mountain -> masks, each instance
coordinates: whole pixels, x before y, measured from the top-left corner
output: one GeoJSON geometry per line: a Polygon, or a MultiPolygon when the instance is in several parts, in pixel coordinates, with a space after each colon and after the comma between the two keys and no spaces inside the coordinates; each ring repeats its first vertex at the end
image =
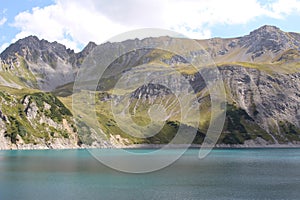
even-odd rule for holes
{"type": "Polygon", "coordinates": [[[236,38],[225,39],[219,38],[214,38],[207,40],[202,40],[198,42],[211,53],[216,63],[227,62],[243,62],[266,63],[272,63],[277,61],[276,58],[286,51],[292,49],[299,50],[299,41],[300,41],[298,33],[289,33],[281,31],[279,28],[272,26],[265,26],[253,31],[248,35],[242,37],[236,38]]]}
{"type": "MultiPolygon", "coordinates": [[[[85,114],[85,107],[80,115],[74,114],[71,108],[73,83],[76,75],[86,57],[95,49],[101,52],[107,52],[121,45],[172,43],[176,40],[185,45],[185,39],[176,39],[168,37],[164,37],[129,40],[119,43],[107,43],[99,45],[90,42],[81,52],[77,53],[56,42],[51,43],[45,40],[41,40],[34,36],[29,36],[12,44],[0,54],[0,82],[2,91],[0,113],[0,141],[2,149],[17,148],[75,148],[87,146],[103,147],[144,143],[157,144],[168,143],[175,135],[180,126],[187,130],[194,129],[198,132],[193,142],[198,145],[203,141],[208,125],[211,121],[210,96],[203,78],[198,72],[189,70],[189,63],[181,57],[172,53],[156,49],[142,49],[127,53],[116,60],[107,68],[99,82],[96,93],[96,101],[97,119],[100,125],[100,131],[90,127],[89,122],[83,122],[82,118],[85,114]],[[165,106],[168,118],[157,135],[149,137],[145,139],[132,137],[119,127],[111,110],[111,103],[117,99],[121,99],[126,95],[130,97],[128,107],[133,121],[141,126],[147,126],[151,121],[148,110],[151,106],[159,104],[165,106]],[[189,82],[197,96],[201,111],[201,115],[199,127],[193,127],[192,123],[180,121],[180,106],[173,93],[162,85],[171,85],[175,87],[180,87],[180,80],[174,76],[169,80],[164,79],[168,74],[164,72],[171,67],[180,71],[183,77],[189,82]],[[117,91],[113,90],[120,78],[126,74],[128,80],[140,80],[140,73],[146,73],[154,69],[160,70],[158,82],[143,85],[135,90],[117,91]],[[99,131],[106,136],[97,142],[99,131]],[[80,135],[83,129],[86,134],[80,135]],[[13,109],[7,109],[9,104],[13,109]]],[[[282,145],[300,145],[300,34],[285,32],[274,26],[263,26],[243,37],[231,38],[214,38],[206,40],[196,40],[212,57],[219,70],[224,82],[227,101],[226,106],[226,119],[222,134],[218,141],[218,146],[255,146],[282,145]]],[[[189,52],[190,57],[203,53],[201,49],[189,52]]]]}
{"type": "Polygon", "coordinates": [[[76,54],[73,50],[67,48],[63,45],[56,42],[51,43],[45,40],[40,40],[35,36],[29,36],[16,42],[3,51],[0,56],[1,60],[1,69],[2,73],[0,82],[4,85],[18,87],[27,87],[39,89],[46,91],[51,91],[57,87],[74,81],[78,68],[83,59],[92,49],[96,45],[93,43],[89,44],[82,52],[76,54]]]}

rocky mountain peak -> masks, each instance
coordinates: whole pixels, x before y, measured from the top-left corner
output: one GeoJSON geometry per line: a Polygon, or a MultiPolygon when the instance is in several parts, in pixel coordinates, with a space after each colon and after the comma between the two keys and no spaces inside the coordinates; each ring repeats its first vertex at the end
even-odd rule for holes
{"type": "Polygon", "coordinates": [[[52,90],[58,86],[74,81],[76,71],[73,69],[77,61],[75,52],[62,44],[55,42],[50,42],[44,39],[40,40],[37,36],[29,36],[19,40],[8,47],[0,54],[0,59],[4,70],[14,74],[20,80],[18,85],[33,86],[43,90],[52,90]]]}
{"type": "Polygon", "coordinates": [[[76,54],[76,60],[77,58],[76,65],[79,66],[80,66],[84,59],[97,45],[97,44],[93,42],[89,42],[85,48],[84,46],[84,49],[80,52],[76,54]]]}
{"type": "Polygon", "coordinates": [[[94,49],[97,45],[95,42],[89,42],[86,47],[83,47],[85,48],[81,51],[84,52],[89,52],[94,49]]]}
{"type": "Polygon", "coordinates": [[[16,54],[23,57],[28,61],[35,63],[37,63],[39,58],[40,59],[45,62],[50,64],[54,64],[56,61],[57,57],[61,58],[63,60],[67,60],[74,54],[74,50],[68,49],[63,45],[57,42],[53,42],[51,43],[44,39],[40,40],[38,37],[34,36],[29,36],[19,40],[15,43],[12,44],[7,48],[0,54],[1,59],[7,61],[12,60],[15,58],[16,54]]]}
{"type": "Polygon", "coordinates": [[[290,49],[296,49],[298,45],[299,47],[300,41],[295,37],[294,37],[290,34],[282,31],[277,27],[273,26],[265,25],[251,32],[250,33],[250,34],[245,36],[240,39],[239,44],[240,46],[244,48],[248,48],[247,53],[248,54],[252,54],[252,58],[254,59],[264,54],[265,54],[274,55],[270,57],[275,57],[279,52],[284,51],[290,49]]]}
{"type": "Polygon", "coordinates": [[[269,25],[265,25],[255,30],[250,32],[250,35],[263,35],[270,34],[283,33],[283,31],[281,31],[278,27],[269,25]]]}

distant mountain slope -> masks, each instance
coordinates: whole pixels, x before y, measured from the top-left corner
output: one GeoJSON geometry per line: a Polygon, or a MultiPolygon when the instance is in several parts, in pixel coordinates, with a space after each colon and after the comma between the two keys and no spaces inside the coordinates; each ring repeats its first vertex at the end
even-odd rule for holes
{"type": "MultiPolygon", "coordinates": [[[[180,71],[185,78],[189,81],[199,98],[202,115],[199,127],[194,127],[198,133],[194,141],[197,145],[202,142],[210,120],[210,98],[203,78],[194,71],[186,70],[189,63],[178,55],[155,49],[143,49],[127,53],[116,60],[108,67],[99,83],[96,94],[96,103],[97,115],[101,130],[107,137],[107,141],[95,142],[95,132],[82,122],[75,124],[75,120],[80,120],[80,116],[74,117],[70,112],[60,112],[58,108],[69,108],[72,96],[73,83],[76,75],[84,59],[96,48],[104,52],[115,47],[120,43],[107,43],[99,45],[90,42],[81,52],[77,53],[56,42],[51,43],[45,40],[41,40],[34,36],[29,36],[12,44],[0,54],[0,83],[1,87],[0,102],[0,144],[0,148],[55,148],[59,147],[74,148],[86,145],[98,146],[123,145],[138,143],[167,143],[173,138],[180,124],[179,114],[180,110],[172,93],[166,88],[158,84],[146,84],[134,91],[122,91],[122,95],[112,90],[119,79],[123,74],[133,69],[142,72],[150,70],[145,64],[150,63],[161,70],[167,69],[170,65],[180,71]],[[169,117],[162,130],[155,136],[145,139],[136,139],[123,132],[115,121],[110,109],[112,98],[123,96],[127,92],[131,98],[131,113],[135,122],[144,126],[150,122],[146,108],[157,103],[169,105],[168,109],[169,117]],[[85,130],[89,134],[81,139],[78,134],[78,130],[85,130]],[[7,105],[14,108],[8,110],[7,105]],[[41,91],[48,91],[52,93],[45,93],[41,91]]],[[[264,26],[243,37],[222,39],[218,38],[197,41],[202,47],[208,51],[218,67],[224,81],[227,98],[227,112],[226,120],[222,134],[218,142],[221,146],[232,145],[261,146],[275,144],[285,144],[300,145],[300,33],[287,33],[273,26],[264,26]]],[[[175,38],[165,37],[138,39],[121,42],[122,45],[132,45],[136,43],[170,43],[175,38]]],[[[139,78],[138,73],[131,73],[127,80],[139,78]]],[[[203,53],[201,49],[189,53],[191,56],[203,53]]],[[[190,130],[190,124],[184,124],[184,128],[190,130]]],[[[172,84],[178,83],[173,80],[172,84]]]]}

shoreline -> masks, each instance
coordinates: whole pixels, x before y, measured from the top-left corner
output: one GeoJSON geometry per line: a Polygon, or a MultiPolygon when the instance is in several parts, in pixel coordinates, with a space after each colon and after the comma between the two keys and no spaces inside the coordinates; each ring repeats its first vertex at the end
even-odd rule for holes
{"type": "MultiPolygon", "coordinates": [[[[199,148],[207,149],[211,149],[209,148],[216,149],[268,149],[291,148],[291,149],[295,148],[300,148],[300,144],[293,144],[289,143],[291,144],[279,144],[257,145],[252,145],[236,144],[232,145],[226,144],[220,144],[213,146],[215,147],[204,146],[196,144],[188,145],[182,144],[170,145],[166,148],[164,149],[180,149],[184,148],[193,149],[201,149],[199,148]]],[[[0,149],[0,151],[21,150],[25,150],[23,151],[30,150],[79,150],[100,149],[160,149],[166,146],[168,144],[135,144],[133,145],[120,145],[112,147],[91,147],[87,146],[81,147],[77,147],[55,148],[16,148],[4,149],[0,149]]]]}
{"type": "MultiPolygon", "coordinates": [[[[202,145],[192,144],[194,145],[189,145],[188,148],[193,149],[198,149],[202,148],[207,149],[211,148],[216,149],[256,149],[260,148],[264,149],[273,148],[300,148],[300,144],[280,144],[260,145],[249,145],[233,144],[235,145],[220,144],[213,147],[205,146],[202,147],[202,145]]],[[[134,145],[130,145],[121,147],[118,148],[131,149],[158,149],[164,147],[162,146],[166,146],[163,144],[138,144],[134,145]]],[[[187,148],[185,147],[188,145],[169,145],[171,146],[165,149],[187,148]]]]}

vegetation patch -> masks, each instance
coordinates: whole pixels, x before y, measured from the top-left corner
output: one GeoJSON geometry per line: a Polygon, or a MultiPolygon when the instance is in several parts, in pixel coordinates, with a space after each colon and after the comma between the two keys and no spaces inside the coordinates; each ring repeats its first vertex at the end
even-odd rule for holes
{"type": "Polygon", "coordinates": [[[55,96],[50,93],[46,93],[38,92],[40,93],[35,93],[30,95],[30,101],[32,101],[36,102],[37,105],[40,110],[46,112],[44,112],[46,116],[57,122],[62,122],[63,115],[64,116],[72,116],[72,114],[68,108],[55,96]],[[44,102],[50,105],[50,111],[45,111],[44,104],[44,102]]]}

